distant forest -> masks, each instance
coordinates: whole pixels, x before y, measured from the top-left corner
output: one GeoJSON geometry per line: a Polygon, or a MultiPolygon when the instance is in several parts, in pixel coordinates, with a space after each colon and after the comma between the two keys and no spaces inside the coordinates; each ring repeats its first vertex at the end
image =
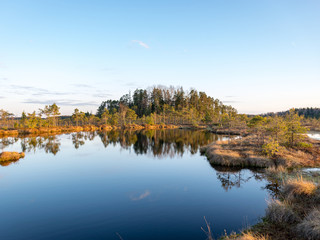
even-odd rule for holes
{"type": "MultiPolygon", "coordinates": [[[[320,108],[314,108],[310,107],[312,108],[295,108],[295,112],[298,113],[299,116],[304,116],[302,117],[309,118],[320,119],[320,108]]],[[[284,116],[289,114],[289,110],[286,110],[288,111],[284,111],[275,113],[269,113],[262,115],[265,116],[284,116]]]]}

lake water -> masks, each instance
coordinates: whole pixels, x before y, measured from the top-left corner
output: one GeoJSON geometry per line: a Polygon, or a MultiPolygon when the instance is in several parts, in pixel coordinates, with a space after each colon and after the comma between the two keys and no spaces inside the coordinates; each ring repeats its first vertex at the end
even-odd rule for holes
{"type": "Polygon", "coordinates": [[[320,131],[309,131],[307,135],[311,138],[313,139],[320,140],[320,131]]]}
{"type": "Polygon", "coordinates": [[[121,239],[125,240],[136,239],[207,239],[200,227],[205,227],[204,215],[210,224],[215,236],[221,236],[225,231],[238,231],[258,221],[264,214],[269,193],[266,187],[268,183],[259,173],[248,170],[233,170],[221,168],[213,168],[204,156],[199,154],[199,147],[219,139],[217,135],[203,131],[175,130],[124,132],[116,131],[105,133],[78,133],[47,137],[11,138],[0,139],[0,150],[9,151],[26,151],[26,157],[12,164],[4,163],[0,167],[0,239],[10,240],[39,239],[121,239]]]}

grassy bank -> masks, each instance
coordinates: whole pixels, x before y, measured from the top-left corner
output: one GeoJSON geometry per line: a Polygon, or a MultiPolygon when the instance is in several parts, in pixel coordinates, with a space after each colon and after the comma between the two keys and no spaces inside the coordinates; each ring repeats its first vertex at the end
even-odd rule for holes
{"type": "Polygon", "coordinates": [[[288,168],[311,167],[316,167],[320,166],[320,141],[315,140],[305,137],[303,144],[301,144],[294,146],[285,146],[278,148],[276,153],[271,155],[267,153],[263,147],[254,136],[251,135],[246,137],[233,140],[222,141],[218,141],[201,148],[201,153],[206,155],[211,164],[230,167],[259,167],[263,168],[281,166],[288,168]]]}
{"type": "Polygon", "coordinates": [[[289,177],[285,180],[283,179],[277,199],[269,201],[265,216],[260,223],[247,230],[242,234],[225,237],[224,239],[258,239],[281,240],[286,239],[297,240],[301,239],[310,240],[315,240],[320,239],[320,188],[318,179],[308,180],[302,177],[289,177]],[[250,234],[253,238],[245,238],[246,234],[250,234]]]}

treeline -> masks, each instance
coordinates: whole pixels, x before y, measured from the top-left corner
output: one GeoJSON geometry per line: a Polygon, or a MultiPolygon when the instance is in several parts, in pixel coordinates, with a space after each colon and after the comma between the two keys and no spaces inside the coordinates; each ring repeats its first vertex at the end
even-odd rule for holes
{"type": "Polygon", "coordinates": [[[233,107],[225,105],[220,101],[209,96],[204,92],[198,92],[197,90],[193,89],[187,92],[181,87],[177,88],[171,87],[154,87],[150,89],[136,89],[133,94],[129,93],[124,95],[118,100],[111,100],[103,101],[97,110],[96,116],[102,119],[107,123],[111,124],[120,123],[120,125],[129,124],[135,121],[140,124],[146,123],[147,124],[189,124],[212,123],[219,123],[227,118],[236,116],[237,112],[233,107]]]}
{"type": "MultiPolygon", "coordinates": [[[[314,108],[310,107],[312,108],[295,108],[294,110],[299,116],[303,116],[305,118],[309,118],[320,119],[320,108],[314,108]]],[[[286,110],[288,111],[284,111],[275,113],[269,113],[263,115],[265,116],[284,116],[289,114],[290,112],[290,110],[286,110]]]]}
{"type": "Polygon", "coordinates": [[[85,113],[76,108],[71,116],[65,116],[61,117],[60,108],[54,103],[31,113],[22,112],[21,116],[15,116],[8,111],[0,110],[0,127],[8,129],[52,127],[63,126],[104,125],[118,126],[120,127],[132,124],[146,125],[162,124],[166,125],[189,124],[193,125],[206,124],[226,125],[239,117],[236,110],[233,107],[225,105],[220,101],[209,96],[204,92],[199,92],[194,89],[186,91],[181,87],[176,88],[172,87],[161,87],[163,86],[144,89],[136,89],[133,94],[129,93],[124,95],[118,100],[114,100],[110,99],[102,102],[98,108],[96,114],[89,113],[85,113]]]}

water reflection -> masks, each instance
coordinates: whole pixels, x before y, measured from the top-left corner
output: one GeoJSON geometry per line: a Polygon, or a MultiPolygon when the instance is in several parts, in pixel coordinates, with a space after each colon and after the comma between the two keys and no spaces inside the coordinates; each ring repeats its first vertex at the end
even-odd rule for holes
{"type": "Polygon", "coordinates": [[[21,141],[21,150],[24,152],[32,152],[30,151],[36,152],[36,150],[40,149],[44,149],[46,153],[51,153],[55,155],[60,151],[60,147],[61,143],[59,137],[54,135],[50,135],[48,136],[30,137],[22,138],[21,141]]]}
{"type": "MultiPolygon", "coordinates": [[[[78,149],[88,141],[92,141],[98,136],[106,149],[109,145],[115,146],[118,145],[125,150],[133,150],[136,155],[150,155],[157,158],[168,157],[172,158],[178,156],[182,157],[184,153],[189,152],[196,155],[200,147],[215,141],[225,139],[225,136],[213,134],[207,131],[197,131],[189,130],[173,129],[171,130],[144,130],[140,131],[120,130],[116,130],[104,132],[79,132],[70,134],[73,147],[78,149]]],[[[232,168],[210,165],[215,171],[217,178],[221,183],[221,187],[227,192],[233,188],[239,188],[253,178],[257,181],[262,181],[265,177],[262,171],[250,170],[250,174],[248,174],[240,168],[232,168]]],[[[56,155],[60,150],[61,143],[59,135],[47,135],[49,136],[26,137],[20,139],[21,147],[21,151],[26,152],[36,152],[37,150],[44,149],[46,153],[56,155]]],[[[264,188],[272,196],[276,196],[279,191],[279,184],[276,180],[270,179],[264,188]]],[[[17,142],[20,138],[1,138],[0,145],[1,150],[17,142]]],[[[0,165],[7,166],[11,164],[9,161],[0,165]]]]}
{"type": "Polygon", "coordinates": [[[228,167],[218,166],[211,165],[214,170],[215,168],[215,170],[217,177],[221,183],[221,187],[227,191],[232,189],[233,188],[240,188],[243,184],[247,183],[250,179],[254,178],[257,181],[261,181],[265,178],[264,177],[263,171],[252,170],[246,169],[251,172],[250,173],[249,175],[244,173],[243,169],[234,167],[232,168],[228,167]]]}
{"type": "MultiPolygon", "coordinates": [[[[225,136],[213,134],[207,131],[198,131],[175,129],[171,130],[150,130],[136,131],[116,130],[104,132],[79,132],[70,134],[72,143],[75,149],[78,149],[88,141],[92,141],[98,136],[106,149],[109,145],[115,146],[119,145],[121,149],[130,150],[132,149],[136,155],[150,155],[157,158],[168,157],[172,158],[178,156],[182,157],[185,152],[189,152],[196,155],[200,147],[218,140],[225,139],[225,136]]],[[[221,186],[226,192],[234,188],[239,188],[253,178],[257,181],[262,181],[265,177],[263,171],[249,170],[251,174],[247,174],[242,168],[232,168],[210,165],[215,171],[217,178],[221,183],[221,186]]],[[[26,152],[35,152],[42,149],[47,153],[55,155],[60,151],[61,141],[60,135],[50,135],[46,136],[41,136],[20,138],[21,151],[26,152]]],[[[275,179],[270,179],[264,188],[272,196],[276,196],[279,191],[280,184],[275,179]]],[[[2,138],[0,142],[0,147],[2,150],[10,145],[18,142],[19,138],[2,138]]],[[[7,166],[14,162],[3,162],[1,166],[7,166]]],[[[131,197],[134,199],[140,197],[131,197]]]]}
{"type": "Polygon", "coordinates": [[[150,154],[157,157],[172,157],[177,155],[182,156],[187,151],[191,152],[191,154],[197,153],[200,147],[223,137],[216,135],[206,131],[199,131],[183,130],[175,129],[173,130],[152,130],[135,132],[129,131],[115,131],[103,132],[99,133],[99,137],[100,137],[103,144],[106,148],[110,144],[117,145],[115,144],[120,144],[121,148],[125,149],[129,149],[132,147],[134,151],[137,155],[144,154],[150,154]]]}
{"type": "Polygon", "coordinates": [[[220,139],[221,137],[206,131],[177,130],[170,130],[87,132],[83,132],[59,135],[1,139],[0,144],[1,149],[27,152],[26,159],[20,161],[19,167],[13,166],[0,169],[3,176],[0,182],[0,194],[2,198],[3,206],[0,210],[2,217],[0,221],[0,239],[37,239],[36,236],[45,236],[49,239],[118,239],[114,232],[119,232],[127,239],[203,239],[203,233],[199,230],[203,223],[203,218],[205,214],[215,227],[216,239],[225,229],[228,231],[241,229],[244,217],[248,216],[249,224],[254,224],[260,216],[264,214],[266,191],[272,193],[276,186],[258,171],[245,169],[227,168],[211,166],[204,156],[200,156],[199,147],[220,139]],[[152,161],[149,156],[157,158],[167,157],[171,160],[152,161]],[[57,156],[46,158],[47,154],[57,156]],[[35,200],[37,204],[30,203],[35,200]],[[22,219],[28,219],[27,223],[22,219]]]}
{"type": "Polygon", "coordinates": [[[15,143],[20,139],[16,137],[8,137],[6,138],[0,138],[0,147],[1,151],[4,151],[4,149],[11,145],[15,143]]]}
{"type": "MultiPolygon", "coordinates": [[[[221,140],[224,136],[219,136],[206,131],[197,131],[187,130],[174,129],[170,130],[152,130],[136,131],[116,130],[105,132],[83,132],[71,133],[71,138],[74,148],[77,149],[84,145],[88,141],[93,141],[98,135],[105,148],[112,144],[113,146],[120,145],[122,149],[130,149],[132,148],[137,155],[148,154],[159,157],[172,157],[176,155],[181,156],[187,151],[193,154],[197,153],[200,147],[214,141],[221,140]]],[[[60,137],[56,135],[49,135],[45,136],[42,136],[19,138],[2,138],[0,142],[0,148],[3,150],[10,145],[15,143],[20,139],[21,141],[21,151],[28,152],[44,149],[46,153],[51,153],[55,155],[60,151],[60,137]]]]}

